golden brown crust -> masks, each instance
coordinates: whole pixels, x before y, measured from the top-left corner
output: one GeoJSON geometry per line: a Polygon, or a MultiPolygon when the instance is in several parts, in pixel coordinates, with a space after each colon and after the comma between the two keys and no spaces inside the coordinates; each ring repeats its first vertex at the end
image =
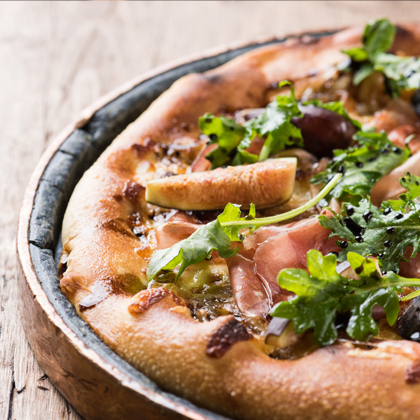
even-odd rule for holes
{"type": "MultiPolygon", "coordinates": [[[[271,84],[287,78],[298,84],[314,69],[326,69],[342,58],[339,50],[360,43],[361,28],[355,28],[318,40],[297,39],[282,45],[274,45],[253,51],[205,74],[192,74],[179,80],[116,139],[78,184],[69,204],[63,226],[64,260],[62,288],[81,316],[113,350],[165,389],[189,399],[195,403],[236,418],[251,419],[273,418],[292,419],[411,419],[420,417],[419,390],[420,345],[410,342],[386,342],[371,350],[350,348],[343,345],[319,349],[310,355],[295,361],[274,360],[265,355],[231,316],[223,316],[202,324],[192,318],[184,304],[176,295],[161,291],[145,292],[147,263],[139,250],[139,242],[126,221],[134,214],[147,215],[154,210],[144,202],[144,184],[159,168],[159,144],[197,142],[198,134],[197,118],[206,112],[216,113],[265,106],[272,92],[271,84]],[[102,285],[107,292],[107,297],[82,312],[80,302],[90,295],[95,285],[102,285]]],[[[407,26],[399,30],[394,49],[413,54],[420,54],[420,26],[407,26]]]]}

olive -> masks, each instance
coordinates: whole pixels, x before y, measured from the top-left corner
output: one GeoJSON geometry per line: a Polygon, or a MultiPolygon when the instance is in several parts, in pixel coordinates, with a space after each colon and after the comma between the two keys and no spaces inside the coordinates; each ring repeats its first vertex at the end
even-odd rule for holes
{"type": "Polygon", "coordinates": [[[397,331],[400,336],[405,339],[410,339],[416,341],[420,341],[420,334],[418,334],[420,331],[420,296],[410,301],[410,303],[406,306],[397,322],[397,331]]]}
{"type": "Polygon", "coordinates": [[[412,104],[417,115],[420,116],[420,89],[415,91],[412,97],[412,104]]]}
{"type": "Polygon", "coordinates": [[[304,141],[304,148],[317,157],[331,157],[333,149],[344,149],[349,146],[356,131],[352,123],[347,119],[332,111],[310,105],[308,106],[299,106],[303,114],[303,117],[292,117],[292,123],[301,130],[304,141]]]}

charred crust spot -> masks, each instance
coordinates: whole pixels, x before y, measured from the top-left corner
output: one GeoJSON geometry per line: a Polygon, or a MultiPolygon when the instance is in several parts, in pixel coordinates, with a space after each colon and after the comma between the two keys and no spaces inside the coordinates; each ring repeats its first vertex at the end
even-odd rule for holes
{"type": "Polygon", "coordinates": [[[230,348],[234,344],[241,341],[246,341],[252,338],[242,323],[241,323],[235,319],[232,319],[226,323],[222,326],[211,336],[206,349],[206,353],[209,357],[216,358],[221,358],[230,348]]]}
{"type": "Polygon", "coordinates": [[[224,78],[220,75],[216,73],[212,74],[204,75],[207,80],[211,83],[215,84],[220,83],[223,79],[224,78]]]}
{"type": "Polygon", "coordinates": [[[133,181],[130,181],[125,183],[122,195],[127,198],[131,201],[136,201],[140,198],[141,194],[145,192],[145,187],[133,181]]]}
{"type": "Polygon", "coordinates": [[[188,306],[184,300],[180,298],[173,292],[164,288],[155,288],[142,291],[135,297],[137,301],[129,305],[128,310],[132,316],[139,315],[145,311],[155,303],[164,298],[168,296],[179,306],[188,306]]]}
{"type": "Polygon", "coordinates": [[[145,155],[152,150],[154,145],[155,145],[154,142],[149,139],[145,139],[144,144],[134,144],[131,146],[131,150],[133,151],[137,158],[142,159],[144,159],[145,155]]]}
{"type": "Polygon", "coordinates": [[[135,237],[135,235],[132,231],[126,224],[124,221],[117,219],[112,219],[102,223],[97,227],[100,229],[105,229],[120,233],[126,236],[133,237],[135,237]]]}
{"type": "Polygon", "coordinates": [[[295,179],[298,181],[302,181],[306,178],[307,174],[307,173],[300,168],[297,168],[296,170],[296,174],[295,179]]]}
{"type": "Polygon", "coordinates": [[[409,384],[419,384],[420,382],[420,362],[416,361],[418,362],[414,362],[406,369],[404,377],[406,383],[409,384]]]}
{"type": "Polygon", "coordinates": [[[138,278],[131,274],[122,274],[104,279],[94,284],[90,292],[79,304],[79,308],[80,312],[83,312],[94,307],[106,299],[109,295],[124,295],[126,296],[130,294],[125,290],[126,286],[123,282],[129,283],[133,283],[138,278]]]}
{"type": "MultiPolygon", "coordinates": [[[[394,42],[394,43],[390,49],[391,52],[399,54],[400,52],[404,53],[404,55],[408,52],[406,48],[410,49],[410,44],[414,42],[413,35],[411,31],[401,26],[397,25],[396,26],[396,36],[394,42]]],[[[410,55],[412,54],[407,54],[410,55]]]]}
{"type": "Polygon", "coordinates": [[[191,131],[190,130],[189,125],[185,122],[181,122],[180,125],[181,128],[187,132],[191,131]]]}
{"type": "Polygon", "coordinates": [[[278,89],[279,87],[279,82],[277,81],[273,81],[269,83],[267,87],[269,88],[267,89],[278,89]]]}
{"type": "Polygon", "coordinates": [[[328,353],[332,355],[338,354],[336,353],[340,350],[333,346],[326,346],[328,347],[324,347],[324,350],[328,353]]]}
{"type": "Polygon", "coordinates": [[[409,36],[411,35],[410,31],[409,31],[405,28],[399,25],[396,25],[396,30],[397,36],[409,36]]]}
{"type": "Polygon", "coordinates": [[[167,171],[161,176],[161,178],[170,177],[175,175],[173,172],[167,171]]]}
{"type": "Polygon", "coordinates": [[[114,199],[118,202],[121,202],[123,200],[123,196],[119,194],[115,194],[117,195],[114,195],[114,199]]]}

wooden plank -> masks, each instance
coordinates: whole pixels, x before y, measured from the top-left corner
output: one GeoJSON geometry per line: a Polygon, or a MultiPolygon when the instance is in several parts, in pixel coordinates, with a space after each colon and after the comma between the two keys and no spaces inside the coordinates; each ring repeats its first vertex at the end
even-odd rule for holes
{"type": "Polygon", "coordinates": [[[18,308],[19,297],[17,292],[15,272],[15,234],[18,212],[24,188],[32,170],[44,148],[44,140],[42,112],[47,105],[42,97],[43,89],[41,77],[38,70],[45,52],[43,42],[47,35],[38,29],[44,28],[46,19],[39,14],[22,14],[23,5],[12,5],[2,6],[1,15],[0,52],[1,62],[8,64],[0,66],[1,78],[0,112],[3,123],[0,128],[1,145],[0,168],[0,177],[3,181],[0,190],[0,201],[2,205],[0,222],[2,237],[0,248],[0,303],[1,307],[0,316],[1,331],[0,344],[1,357],[0,362],[1,377],[0,388],[0,419],[74,419],[78,418],[41,370],[33,355],[25,338],[20,322],[18,308]],[[19,25],[15,31],[14,26],[18,21],[19,25]]]}
{"type": "Polygon", "coordinates": [[[364,24],[368,19],[378,16],[389,16],[392,20],[402,22],[413,21],[418,13],[418,2],[328,2],[245,2],[233,1],[167,2],[155,1],[151,2],[80,2],[0,2],[0,180],[0,227],[1,231],[0,256],[0,419],[76,419],[80,418],[44,375],[37,363],[24,337],[18,313],[19,298],[15,279],[15,234],[18,212],[24,189],[31,172],[47,144],[67,123],[76,118],[82,108],[100,96],[140,73],[171,60],[220,45],[274,35],[358,24],[364,24]]]}

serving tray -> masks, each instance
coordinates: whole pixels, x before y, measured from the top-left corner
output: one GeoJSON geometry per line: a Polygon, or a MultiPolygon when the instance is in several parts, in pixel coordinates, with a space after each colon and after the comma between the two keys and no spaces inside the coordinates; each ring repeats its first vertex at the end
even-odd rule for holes
{"type": "MultiPolygon", "coordinates": [[[[73,190],[82,175],[94,162],[118,134],[147,109],[150,103],[182,76],[190,73],[207,71],[221,65],[246,52],[261,46],[285,42],[292,37],[282,39],[274,38],[212,52],[147,73],[131,81],[98,101],[83,112],[80,119],[66,128],[52,143],[43,155],[32,176],[26,190],[20,215],[17,240],[18,264],[18,279],[21,296],[20,305],[26,336],[42,368],[63,395],[85,419],[171,419],[222,420],[227,418],[196,406],[188,401],[164,391],[108,348],[78,315],[59,287],[57,268],[62,248],[60,237],[63,216],[73,190]]],[[[304,33],[298,36],[323,37],[335,32],[304,33]]]]}

